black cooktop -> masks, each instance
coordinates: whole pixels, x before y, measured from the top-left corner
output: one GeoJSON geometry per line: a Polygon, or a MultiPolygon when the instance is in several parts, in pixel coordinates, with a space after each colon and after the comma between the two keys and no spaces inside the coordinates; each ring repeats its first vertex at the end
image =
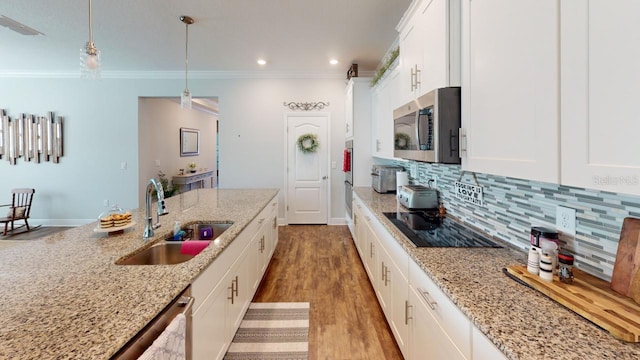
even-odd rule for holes
{"type": "Polygon", "coordinates": [[[486,236],[457,221],[447,217],[440,217],[437,212],[427,211],[399,211],[397,212],[385,212],[384,215],[417,247],[479,247],[500,248],[502,247],[486,236]]]}

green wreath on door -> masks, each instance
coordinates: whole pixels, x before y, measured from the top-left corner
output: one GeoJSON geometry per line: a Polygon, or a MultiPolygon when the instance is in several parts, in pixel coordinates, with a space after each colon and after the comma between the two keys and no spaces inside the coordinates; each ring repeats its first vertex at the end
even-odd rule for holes
{"type": "Polygon", "coordinates": [[[319,143],[317,139],[317,135],[309,133],[301,135],[298,139],[297,142],[298,149],[304,153],[314,153],[318,149],[319,143]]]}

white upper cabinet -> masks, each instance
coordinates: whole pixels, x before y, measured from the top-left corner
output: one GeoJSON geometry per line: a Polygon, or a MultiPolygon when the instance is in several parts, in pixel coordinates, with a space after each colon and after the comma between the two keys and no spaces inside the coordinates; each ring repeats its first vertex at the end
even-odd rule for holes
{"type": "Polygon", "coordinates": [[[354,109],[353,86],[353,82],[350,82],[347,87],[346,90],[345,116],[346,122],[346,132],[345,137],[348,139],[353,137],[354,133],[353,129],[354,119],[354,115],[353,113],[354,109]]]}
{"type": "Polygon", "coordinates": [[[393,158],[394,143],[393,124],[393,105],[399,89],[399,78],[400,70],[398,65],[392,69],[390,68],[385,76],[372,91],[372,117],[373,121],[372,128],[372,136],[373,156],[384,158],[393,158]]]}
{"type": "Polygon", "coordinates": [[[464,170],[556,183],[559,181],[559,86],[559,0],[540,1],[536,0],[463,0],[462,7],[462,120],[463,132],[461,148],[462,166],[464,170]]]}
{"type": "Polygon", "coordinates": [[[640,3],[636,0],[621,0],[613,2],[588,0],[567,0],[561,2],[561,20],[562,27],[561,50],[561,135],[562,153],[561,184],[636,195],[640,195],[640,143],[637,138],[640,128],[638,117],[638,101],[640,93],[640,3]]]}
{"type": "Polygon", "coordinates": [[[346,139],[353,139],[353,144],[352,163],[357,165],[352,169],[354,186],[370,186],[371,182],[370,174],[372,161],[371,156],[372,144],[371,146],[372,137],[371,126],[372,128],[371,77],[352,77],[347,84],[346,93],[346,110],[347,126],[346,139]]]}
{"type": "Polygon", "coordinates": [[[398,26],[400,45],[400,64],[401,70],[399,95],[397,101],[392,107],[396,108],[407,102],[436,88],[460,85],[460,0],[423,0],[413,2],[398,26]]]}

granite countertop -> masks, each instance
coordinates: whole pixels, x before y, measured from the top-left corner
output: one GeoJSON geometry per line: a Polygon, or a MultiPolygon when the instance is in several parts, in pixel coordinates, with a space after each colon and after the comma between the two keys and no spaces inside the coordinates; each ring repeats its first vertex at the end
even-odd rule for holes
{"type": "Polygon", "coordinates": [[[526,254],[508,247],[500,249],[482,248],[417,248],[384,216],[382,212],[395,211],[398,205],[394,194],[384,195],[374,192],[371,188],[357,187],[355,193],[425,272],[496,346],[510,359],[640,359],[640,344],[621,342],[605,331],[537,291],[519,284],[502,273],[502,269],[511,264],[526,264],[526,254]]]}
{"type": "Polygon", "coordinates": [[[260,212],[278,193],[278,189],[245,189],[239,190],[198,189],[165,200],[169,214],[160,218],[161,227],[155,231],[155,236],[147,241],[142,241],[144,209],[133,210],[133,219],[137,224],[123,233],[111,235],[94,232],[97,222],[69,230],[0,251],[0,286],[2,293],[0,304],[0,359],[108,359],[181,293],[260,212]],[[182,225],[199,221],[210,222],[234,221],[233,225],[219,237],[220,246],[209,246],[193,259],[176,265],[135,266],[114,265],[118,259],[161,240],[172,233],[174,221],[180,221],[182,225]]]}

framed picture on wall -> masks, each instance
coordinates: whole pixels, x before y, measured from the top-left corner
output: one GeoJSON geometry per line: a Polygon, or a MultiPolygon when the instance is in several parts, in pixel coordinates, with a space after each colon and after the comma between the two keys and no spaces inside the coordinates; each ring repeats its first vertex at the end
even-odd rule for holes
{"type": "Polygon", "coordinates": [[[194,156],[199,155],[199,137],[200,131],[196,129],[184,128],[180,128],[180,157],[190,156],[194,156]]]}

